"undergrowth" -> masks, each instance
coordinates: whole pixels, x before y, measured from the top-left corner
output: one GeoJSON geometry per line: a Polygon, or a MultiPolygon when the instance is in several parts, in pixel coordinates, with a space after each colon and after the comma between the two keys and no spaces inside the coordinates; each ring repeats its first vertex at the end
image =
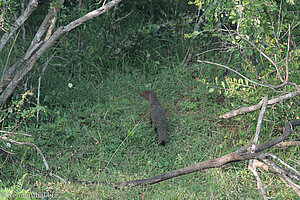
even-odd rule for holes
{"type": "MultiPolygon", "coordinates": [[[[78,181],[91,182],[95,181],[111,183],[146,178],[207,160],[216,158],[234,150],[239,147],[250,143],[256,124],[253,123],[225,122],[218,119],[218,114],[227,107],[225,101],[218,102],[218,94],[211,94],[208,88],[191,76],[189,71],[183,71],[176,67],[172,70],[163,70],[150,80],[135,72],[129,73],[121,73],[116,70],[111,70],[104,81],[85,79],[80,76],[80,81],[73,80],[74,87],[69,88],[67,79],[56,82],[61,88],[46,95],[43,104],[47,104],[46,111],[51,117],[42,116],[39,128],[29,123],[25,124],[28,133],[34,135],[34,143],[40,147],[48,160],[52,171],[67,180],[70,184],[66,185],[53,178],[44,177],[41,171],[28,168],[26,160],[31,160],[30,165],[43,170],[43,165],[38,155],[31,149],[27,149],[22,155],[25,159],[14,168],[1,167],[1,173],[12,174],[21,176],[26,170],[29,174],[24,187],[36,192],[55,192],[57,199],[71,198],[86,199],[163,199],[167,197],[173,199],[183,199],[187,198],[200,199],[229,199],[233,198],[246,199],[254,199],[259,198],[256,188],[256,182],[247,168],[247,164],[242,162],[229,165],[220,169],[213,169],[187,175],[153,185],[133,188],[115,189],[107,184],[94,185],[90,184],[84,184],[78,181]],[[138,95],[140,91],[148,90],[148,84],[157,94],[165,111],[169,122],[168,141],[165,147],[158,145],[155,132],[150,126],[148,114],[148,102],[138,95]]],[[[265,188],[275,196],[291,198],[296,196],[273,176],[266,174],[264,178],[271,183],[265,188]]],[[[297,151],[297,147],[278,153],[294,164],[292,158],[297,151]]],[[[267,126],[264,134],[270,134],[267,126]]],[[[246,118],[241,119],[246,122],[246,118]]]]}

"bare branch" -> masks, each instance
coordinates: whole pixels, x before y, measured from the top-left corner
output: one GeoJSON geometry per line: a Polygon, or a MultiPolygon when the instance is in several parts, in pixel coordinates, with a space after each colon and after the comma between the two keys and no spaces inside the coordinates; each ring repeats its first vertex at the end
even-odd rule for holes
{"type": "MultiPolygon", "coordinates": [[[[282,181],[288,186],[292,187],[297,194],[299,197],[300,195],[300,193],[299,186],[292,181],[288,176],[284,175],[277,174],[282,181]]],[[[268,172],[270,172],[275,173],[272,170],[272,168],[266,164],[257,160],[254,160],[254,163],[253,163],[256,168],[260,168],[268,172]]]]}
{"type": "Polygon", "coordinates": [[[279,176],[284,183],[289,186],[293,188],[293,189],[300,198],[300,186],[293,182],[288,176],[284,175],[280,176],[279,176]]]}
{"type": "Polygon", "coordinates": [[[0,98],[0,107],[5,102],[7,98],[11,95],[18,84],[27,74],[33,67],[36,61],[53,45],[56,40],[58,40],[61,35],[72,30],[73,29],[94,18],[105,13],[112,8],[122,1],[123,0],[112,0],[100,8],[90,12],[83,16],[72,22],[71,22],[65,26],[60,26],[44,44],[28,59],[22,68],[18,70],[14,77],[6,87],[5,90],[1,93],[0,98]]]}
{"type": "Polygon", "coordinates": [[[239,33],[235,31],[231,30],[233,32],[234,32],[244,40],[250,44],[252,46],[263,56],[273,65],[276,66],[276,63],[268,56],[259,48],[253,43],[246,38],[242,35],[239,33]]]}
{"type": "Polygon", "coordinates": [[[251,153],[257,152],[256,151],[256,144],[257,146],[260,131],[263,118],[263,116],[265,112],[268,102],[268,96],[266,96],[263,100],[263,104],[259,116],[256,129],[255,136],[253,140],[252,148],[251,153]]]}
{"type": "Polygon", "coordinates": [[[229,163],[234,162],[242,161],[252,159],[259,158],[259,156],[262,160],[268,154],[252,153],[241,153],[233,152],[216,159],[205,161],[194,165],[171,171],[161,175],[155,176],[151,178],[147,179],[143,179],[125,182],[115,184],[117,188],[121,187],[130,186],[135,186],[149,184],[153,184],[180,176],[198,171],[206,169],[214,168],[218,168],[223,166],[229,163]]]}
{"type": "Polygon", "coordinates": [[[28,134],[16,132],[6,131],[4,131],[0,130],[0,133],[7,133],[5,134],[0,136],[0,137],[5,136],[7,136],[17,134],[26,136],[31,137],[33,136],[28,134]]]}
{"type": "Polygon", "coordinates": [[[18,30],[20,26],[24,24],[24,23],[32,13],[38,6],[38,0],[31,0],[28,5],[24,12],[15,22],[11,27],[10,32],[11,33],[5,33],[2,37],[0,43],[0,51],[1,51],[9,39],[10,38],[11,38],[14,33],[18,30]]]}
{"type": "Polygon", "coordinates": [[[290,166],[286,163],[276,156],[272,154],[269,154],[270,158],[271,157],[275,160],[276,160],[281,164],[287,168],[292,171],[300,177],[300,174],[297,170],[290,166]]]}
{"type": "MultiPolygon", "coordinates": [[[[256,151],[256,146],[258,142],[259,136],[260,131],[263,118],[263,116],[265,112],[267,106],[268,100],[268,96],[266,96],[263,100],[263,104],[261,110],[259,114],[259,116],[256,129],[255,136],[253,140],[251,151],[251,153],[255,153],[256,151]]],[[[256,169],[256,168],[253,164],[253,160],[252,158],[249,162],[248,168],[251,170],[257,181],[257,186],[259,190],[262,197],[266,200],[268,199],[262,182],[256,169]]]]}
{"type": "MultiPolygon", "coordinates": [[[[195,38],[191,38],[189,48],[185,56],[185,57],[182,62],[182,66],[185,67],[191,60],[194,52],[194,48],[195,38]]],[[[198,32],[201,24],[203,24],[206,13],[215,5],[216,5],[217,1],[215,0],[204,12],[200,17],[198,16],[198,21],[197,22],[194,27],[194,32],[198,32]]],[[[198,15],[199,15],[200,14],[200,10],[198,10],[198,15]]]]}
{"type": "Polygon", "coordinates": [[[197,61],[197,62],[210,64],[222,67],[227,69],[237,74],[246,80],[256,85],[263,86],[261,87],[266,87],[270,88],[274,90],[272,86],[271,85],[267,85],[255,82],[256,81],[253,81],[250,79],[246,77],[237,71],[233,69],[232,69],[229,67],[221,64],[208,61],[198,60],[197,61]]]}
{"type": "MultiPolygon", "coordinates": [[[[250,106],[251,107],[245,107],[235,110],[233,110],[223,115],[219,116],[219,118],[228,119],[236,116],[239,115],[255,111],[261,108],[262,104],[263,104],[263,100],[258,103],[258,104],[250,106]]],[[[290,99],[296,96],[299,96],[300,94],[300,90],[299,90],[292,92],[272,99],[268,101],[268,105],[271,105],[284,100],[290,99]]]]}
{"type": "Polygon", "coordinates": [[[27,60],[32,54],[43,42],[41,42],[41,39],[47,30],[48,26],[49,28],[49,29],[47,34],[45,38],[45,40],[49,39],[50,35],[48,35],[52,32],[49,32],[53,27],[54,29],[54,23],[56,22],[56,18],[55,16],[57,13],[59,8],[63,5],[64,1],[65,0],[60,0],[60,4],[58,5],[53,6],[53,8],[51,8],[41,24],[34,37],[29,48],[28,49],[24,57],[24,60],[27,60]],[[50,25],[53,24],[52,26],[50,25]]]}
{"type": "MultiPolygon", "coordinates": [[[[300,125],[300,120],[296,120],[291,122],[286,122],[283,134],[276,138],[268,142],[260,144],[258,144],[256,148],[256,152],[260,152],[273,146],[281,142],[289,137],[291,132],[292,132],[292,127],[300,125]]],[[[238,152],[249,152],[251,151],[251,147],[249,146],[244,146],[246,147],[242,147],[236,150],[238,152]]]]}
{"type": "Polygon", "coordinates": [[[296,146],[300,146],[300,141],[283,141],[285,142],[281,142],[276,145],[276,147],[285,147],[296,146]]]}
{"type": "Polygon", "coordinates": [[[277,63],[277,56],[275,53],[274,57],[275,59],[274,63],[275,61],[275,67],[277,74],[278,75],[280,80],[283,82],[284,82],[283,78],[282,77],[279,69],[277,63]]]}
{"type": "Polygon", "coordinates": [[[46,171],[49,171],[49,166],[44,156],[39,148],[39,147],[36,146],[36,145],[29,142],[19,142],[11,139],[4,136],[0,136],[0,139],[2,139],[6,141],[8,141],[15,144],[20,145],[26,145],[34,147],[37,151],[42,159],[46,169],[46,171]]]}
{"type": "MultiPolygon", "coordinates": [[[[255,166],[253,164],[253,160],[250,160],[248,167],[251,171],[255,177],[257,181],[257,186],[261,195],[262,196],[264,200],[268,200],[268,198],[265,191],[263,184],[259,176],[255,166]]],[[[255,159],[254,160],[255,162],[255,159]]]]}

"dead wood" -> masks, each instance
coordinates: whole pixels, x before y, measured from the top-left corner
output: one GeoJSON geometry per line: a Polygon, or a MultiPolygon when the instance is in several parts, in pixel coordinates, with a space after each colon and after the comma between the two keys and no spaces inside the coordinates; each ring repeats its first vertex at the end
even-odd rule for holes
{"type": "MultiPolygon", "coordinates": [[[[263,100],[261,100],[258,104],[247,107],[245,107],[235,110],[229,112],[223,115],[219,116],[219,118],[228,119],[236,116],[239,115],[255,111],[260,109],[263,103],[263,100]]],[[[300,90],[295,91],[281,96],[276,98],[274,98],[268,101],[268,105],[271,105],[279,102],[283,100],[290,99],[292,98],[300,95],[300,90]]]]}
{"type": "Polygon", "coordinates": [[[243,161],[253,159],[257,159],[263,162],[268,162],[266,163],[269,167],[273,167],[274,171],[276,171],[281,174],[283,174],[289,178],[298,179],[300,178],[300,176],[295,173],[288,170],[285,170],[278,166],[274,162],[272,163],[268,157],[272,158],[271,154],[257,153],[267,148],[269,148],[280,142],[290,135],[292,126],[296,126],[300,125],[300,120],[295,121],[286,123],[285,128],[283,135],[269,142],[259,145],[257,145],[256,149],[256,153],[242,153],[247,151],[249,147],[244,147],[240,148],[234,152],[228,154],[216,159],[206,161],[190,166],[179,169],[146,179],[140,179],[131,181],[115,183],[115,187],[117,188],[129,186],[137,186],[141,185],[154,184],[160,182],[180,176],[191,173],[206,169],[214,168],[218,168],[230,163],[235,162],[243,161]]]}
{"type": "Polygon", "coordinates": [[[290,140],[292,141],[284,141],[277,144],[276,143],[276,147],[287,147],[296,146],[300,146],[300,141],[296,141],[290,140]]]}
{"type": "MultiPolygon", "coordinates": [[[[105,13],[119,4],[123,0],[112,0],[101,7],[95,10],[90,12],[83,16],[75,20],[64,26],[61,26],[49,37],[40,47],[37,42],[38,48],[31,48],[36,50],[30,53],[29,57],[23,58],[21,60],[17,65],[15,74],[13,78],[8,82],[10,83],[0,86],[5,89],[0,93],[0,108],[4,104],[7,99],[13,92],[19,83],[32,69],[37,60],[59,39],[62,35],[70,31],[92,19],[105,13]]],[[[51,31],[51,28],[47,30],[51,31]]]]}

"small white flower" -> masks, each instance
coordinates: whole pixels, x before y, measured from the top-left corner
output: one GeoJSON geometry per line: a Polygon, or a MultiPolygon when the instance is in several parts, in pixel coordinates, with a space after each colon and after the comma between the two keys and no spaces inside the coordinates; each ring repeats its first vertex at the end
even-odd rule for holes
{"type": "Polygon", "coordinates": [[[210,88],[209,90],[209,94],[210,93],[214,92],[214,88],[210,88]]]}
{"type": "Polygon", "coordinates": [[[70,82],[68,85],[69,88],[72,88],[73,86],[72,82],[71,84],[70,82]]]}
{"type": "Polygon", "coordinates": [[[146,87],[150,88],[152,84],[150,83],[149,82],[146,86],[146,87]]]}
{"type": "Polygon", "coordinates": [[[13,112],[13,109],[12,108],[8,108],[8,112],[11,113],[13,112]]]}
{"type": "Polygon", "coordinates": [[[7,147],[10,148],[11,148],[11,143],[6,143],[7,147]]]}

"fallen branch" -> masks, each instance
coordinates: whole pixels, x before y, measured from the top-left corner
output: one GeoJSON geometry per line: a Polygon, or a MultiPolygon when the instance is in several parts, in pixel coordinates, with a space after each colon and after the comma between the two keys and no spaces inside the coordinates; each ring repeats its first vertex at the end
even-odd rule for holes
{"type": "Polygon", "coordinates": [[[218,168],[223,166],[229,163],[234,162],[243,161],[251,159],[255,159],[259,157],[262,158],[260,159],[265,158],[266,154],[254,153],[243,153],[233,152],[219,158],[198,163],[194,165],[171,171],[161,175],[156,176],[146,179],[135,180],[126,182],[116,183],[115,185],[117,188],[127,186],[136,186],[148,184],[154,184],[160,182],[180,176],[198,171],[206,169],[214,168],[218,168]]]}
{"type": "Polygon", "coordinates": [[[66,181],[57,175],[52,173],[53,172],[50,172],[48,163],[47,162],[47,161],[39,147],[34,144],[33,144],[29,142],[19,142],[2,135],[1,137],[0,135],[0,139],[13,143],[19,145],[24,145],[31,146],[36,149],[36,150],[42,159],[43,162],[46,169],[46,173],[50,176],[55,177],[59,179],[65,183],[66,183],[66,181]]]}
{"type": "MultiPolygon", "coordinates": [[[[298,185],[294,183],[291,179],[286,176],[282,176],[277,174],[282,181],[288,186],[293,188],[293,190],[298,194],[296,195],[300,196],[300,190],[298,185]]],[[[264,163],[257,160],[254,160],[254,163],[253,163],[256,168],[259,168],[264,170],[268,172],[274,173],[274,171],[271,167],[264,163]]]]}
{"type": "MultiPolygon", "coordinates": [[[[292,130],[292,127],[300,125],[300,120],[294,120],[296,121],[288,122],[285,124],[284,133],[280,136],[268,142],[260,144],[258,144],[256,148],[256,152],[260,152],[266,149],[270,148],[286,139],[289,137],[292,130]]],[[[251,148],[251,146],[245,146],[247,147],[242,147],[236,150],[238,152],[250,152],[251,148]]]]}
{"type": "MultiPolygon", "coordinates": [[[[268,100],[268,96],[266,96],[263,100],[263,104],[260,112],[258,120],[255,134],[252,145],[251,149],[251,153],[255,153],[256,151],[256,147],[258,142],[261,126],[264,114],[267,106],[268,100]]],[[[257,186],[261,195],[262,196],[264,200],[268,200],[268,199],[263,183],[260,178],[255,166],[254,167],[253,163],[255,159],[251,159],[249,162],[248,168],[251,170],[257,181],[257,186]]]]}
{"type": "MultiPolygon", "coordinates": [[[[258,104],[247,107],[245,107],[235,110],[229,112],[223,115],[219,116],[219,118],[228,119],[236,116],[239,115],[255,111],[260,109],[263,103],[263,100],[261,100],[258,104]]],[[[292,98],[300,95],[300,90],[295,91],[281,96],[276,98],[274,98],[268,101],[268,105],[270,105],[274,104],[283,100],[291,99],[292,98]]]]}
{"type": "MultiPolygon", "coordinates": [[[[243,147],[236,150],[236,151],[215,159],[206,161],[190,166],[182,168],[177,170],[171,171],[161,175],[156,176],[146,179],[140,179],[131,181],[115,183],[115,187],[117,188],[129,186],[136,186],[150,184],[154,184],[160,182],[180,176],[191,173],[206,169],[214,168],[218,168],[230,163],[235,162],[243,161],[253,159],[257,159],[263,161],[263,162],[268,161],[270,164],[268,157],[274,157],[270,154],[256,153],[240,153],[247,151],[248,147],[243,147]]],[[[284,132],[283,136],[281,136],[270,142],[264,143],[266,144],[257,145],[256,152],[262,151],[267,147],[271,147],[278,143],[275,143],[283,141],[279,139],[285,138],[285,136],[289,136],[292,130],[292,126],[300,125],[300,119],[295,121],[286,123],[284,132]]],[[[293,178],[296,179],[300,178],[297,174],[283,169],[276,165],[273,166],[279,167],[275,169],[281,169],[281,173],[293,178]]]]}
{"type": "Polygon", "coordinates": [[[276,143],[276,147],[287,147],[296,146],[300,146],[300,141],[283,141],[285,142],[281,142],[277,144],[276,143]]]}
{"type": "Polygon", "coordinates": [[[0,136],[0,139],[11,142],[12,143],[19,145],[26,145],[34,147],[37,151],[42,159],[46,169],[46,171],[49,171],[49,166],[44,156],[39,148],[39,147],[36,146],[36,145],[29,142],[19,142],[6,137],[7,136],[0,136]]]}

